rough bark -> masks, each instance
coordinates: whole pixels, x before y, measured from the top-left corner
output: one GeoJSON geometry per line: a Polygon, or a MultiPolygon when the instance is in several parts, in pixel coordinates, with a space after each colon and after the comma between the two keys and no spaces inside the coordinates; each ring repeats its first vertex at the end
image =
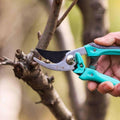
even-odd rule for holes
{"type": "MultiPolygon", "coordinates": [[[[41,90],[39,91],[37,91],[40,95],[42,99],[42,103],[44,103],[52,112],[56,117],[57,119],[61,120],[66,119],[71,120],[73,119],[72,115],[69,111],[65,106],[61,99],[60,100],[59,96],[56,91],[53,87],[50,80],[48,79],[44,79],[47,77],[44,75],[42,75],[46,77],[42,78],[42,81],[45,83],[46,80],[47,84],[47,89],[43,88],[41,93],[41,90]]],[[[56,29],[57,24],[58,20],[58,17],[59,15],[62,2],[62,0],[57,0],[59,1],[54,0],[52,5],[50,14],[48,20],[47,24],[45,28],[44,32],[40,38],[38,44],[37,43],[37,48],[39,48],[46,49],[56,29]]],[[[33,89],[34,89],[33,83],[31,84],[33,89]]],[[[45,84],[40,84],[43,86],[46,86],[45,84]]],[[[40,77],[39,79],[41,79],[40,77]]]]}
{"type": "MultiPolygon", "coordinates": [[[[33,69],[29,70],[32,71],[21,78],[29,85],[40,95],[41,99],[41,103],[42,103],[47,106],[58,120],[62,120],[64,119],[68,120],[72,120],[72,116],[71,114],[65,106],[64,103],[63,103],[55,89],[53,88],[52,83],[53,78],[50,78],[46,75],[41,72],[40,73],[40,68],[39,70],[37,65],[37,69],[33,69]]],[[[25,71],[23,72],[27,72],[29,71],[25,71]]]]}
{"type": "MultiPolygon", "coordinates": [[[[94,38],[99,37],[105,35],[108,31],[108,21],[106,19],[107,13],[106,15],[107,4],[107,0],[106,1],[96,0],[79,0],[78,2],[78,6],[82,12],[83,16],[83,24],[84,22],[83,29],[83,43],[86,44],[92,42],[93,42],[94,38]]],[[[92,92],[90,92],[86,89],[87,94],[86,105],[86,120],[104,120],[105,118],[107,108],[107,104],[108,104],[106,95],[102,95],[96,91],[92,92]]]]}

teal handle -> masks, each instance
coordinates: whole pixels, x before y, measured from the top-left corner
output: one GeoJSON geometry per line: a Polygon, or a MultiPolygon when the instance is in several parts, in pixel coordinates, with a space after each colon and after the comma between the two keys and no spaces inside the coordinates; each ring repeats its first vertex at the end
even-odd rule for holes
{"type": "Polygon", "coordinates": [[[107,81],[109,81],[113,83],[113,85],[115,85],[119,83],[120,83],[120,81],[109,76],[102,74],[95,70],[88,68],[86,68],[83,74],[82,74],[78,77],[83,80],[89,80],[101,83],[107,81]]]}
{"type": "Polygon", "coordinates": [[[107,47],[98,45],[94,43],[92,43],[84,46],[87,52],[87,56],[94,56],[92,57],[96,56],[107,55],[120,55],[120,47],[113,46],[107,47]]]}

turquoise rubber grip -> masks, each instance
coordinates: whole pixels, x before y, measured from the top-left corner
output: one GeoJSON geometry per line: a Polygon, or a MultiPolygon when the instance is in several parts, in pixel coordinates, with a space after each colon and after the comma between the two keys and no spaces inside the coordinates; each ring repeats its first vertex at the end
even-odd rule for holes
{"type": "Polygon", "coordinates": [[[120,83],[120,81],[109,76],[102,74],[97,71],[90,68],[85,68],[85,70],[83,74],[79,76],[80,79],[85,80],[89,80],[101,83],[107,81],[109,81],[113,83],[113,85],[118,85],[116,84],[120,83]]]}
{"type": "Polygon", "coordinates": [[[89,56],[90,58],[90,56],[94,57],[95,56],[108,55],[120,55],[120,47],[112,46],[109,47],[103,46],[98,45],[94,43],[92,43],[84,46],[87,52],[87,56],[89,56]]]}

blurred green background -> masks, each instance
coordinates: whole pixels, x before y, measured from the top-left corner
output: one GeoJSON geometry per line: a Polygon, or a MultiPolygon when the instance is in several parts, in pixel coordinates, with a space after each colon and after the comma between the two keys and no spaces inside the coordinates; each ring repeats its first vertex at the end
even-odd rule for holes
{"type": "MultiPolygon", "coordinates": [[[[27,85],[22,81],[19,81],[21,85],[22,89],[22,98],[20,114],[20,119],[18,120],[55,120],[54,116],[51,113],[44,105],[40,104],[35,104],[36,101],[40,101],[40,99],[36,92],[35,92],[27,85]]],[[[48,9],[46,9],[45,4],[43,4],[42,0],[41,1],[37,3],[39,6],[37,11],[39,12],[37,17],[35,17],[36,20],[33,23],[28,31],[22,44],[22,49],[25,53],[29,53],[30,50],[35,48],[36,45],[38,41],[37,34],[37,33],[39,30],[42,34],[46,24],[48,16],[48,9]]],[[[48,72],[49,75],[54,75],[55,79],[54,86],[57,91],[65,104],[68,108],[72,111],[70,104],[69,92],[68,85],[64,72],[59,72],[48,70],[44,68],[43,70],[47,72],[48,72]]],[[[72,32],[75,40],[76,48],[81,46],[82,30],[83,26],[82,25],[82,17],[81,13],[77,7],[76,5],[71,11],[68,16],[71,29],[72,32]]],[[[120,11],[120,0],[108,0],[109,6],[108,10],[109,14],[110,32],[120,31],[120,17],[119,13],[120,11]]],[[[110,99],[110,103],[107,114],[106,119],[107,120],[119,120],[120,118],[120,113],[119,115],[120,107],[120,98],[118,97],[113,97],[109,95],[110,99]]],[[[28,7],[28,4],[32,4],[36,5],[36,4],[37,0],[35,0],[33,3],[33,0],[14,0],[16,8],[18,6],[19,6],[21,10],[28,7]]],[[[57,50],[58,48],[58,46],[56,42],[56,38],[54,37],[53,37],[48,48],[48,49],[53,50],[57,50]]],[[[65,4],[65,8],[66,8],[71,4],[71,0],[66,0],[65,4]]],[[[22,14],[26,17],[27,17],[28,13],[27,15],[22,14]]],[[[31,15],[34,19],[34,14],[31,15]]],[[[29,23],[25,23],[26,26],[29,23]]],[[[19,14],[16,15],[19,16],[19,14]]]]}
{"type": "MultiPolygon", "coordinates": [[[[82,16],[78,8],[75,6],[69,14],[69,20],[72,32],[75,40],[76,46],[76,48],[80,46],[81,46],[81,41],[80,43],[82,31],[82,16]]],[[[49,74],[54,74],[55,78],[57,78],[55,81],[54,85],[61,97],[64,102],[69,109],[71,109],[70,104],[68,87],[67,82],[65,79],[65,76],[61,73],[63,72],[57,72],[49,71],[49,74]],[[58,76],[63,76],[61,77],[56,77],[58,76]]],[[[109,4],[108,12],[109,12],[110,31],[111,32],[120,31],[120,14],[119,16],[120,8],[120,1],[118,0],[108,0],[109,4]]],[[[110,103],[107,114],[106,119],[107,120],[119,120],[120,118],[120,113],[119,115],[120,107],[120,99],[119,97],[115,97],[109,96],[110,98],[110,103]]],[[[28,40],[37,40],[36,34],[39,30],[42,32],[45,25],[46,21],[47,12],[44,12],[44,14],[42,17],[42,19],[40,18],[33,28],[31,32],[32,33],[28,38],[28,40]],[[43,26],[40,25],[43,24],[43,26]]],[[[47,108],[40,104],[35,106],[40,107],[45,110],[45,111],[40,120],[53,120],[55,119],[47,109],[47,108]]],[[[33,48],[33,42],[32,42],[28,45],[28,43],[26,40],[27,43],[23,46],[26,52],[27,50],[27,52],[31,49],[29,48],[33,48]],[[27,45],[30,46],[26,49],[26,45],[27,45]]],[[[33,101],[36,101],[36,97],[34,97],[33,92],[32,96],[30,91],[32,90],[28,90],[29,94],[32,97],[33,101]]],[[[53,40],[50,44],[48,49],[53,49],[53,44],[53,43],[56,44],[53,40]]],[[[68,7],[70,5],[71,1],[69,0],[67,1],[66,2],[66,7],[68,7]]],[[[46,8],[43,8],[43,12],[44,10],[46,8]]],[[[34,41],[35,45],[37,44],[34,41]]],[[[26,86],[24,86],[25,88],[26,90],[26,86]]],[[[56,48],[54,48],[54,49],[58,49],[56,48]]]]}

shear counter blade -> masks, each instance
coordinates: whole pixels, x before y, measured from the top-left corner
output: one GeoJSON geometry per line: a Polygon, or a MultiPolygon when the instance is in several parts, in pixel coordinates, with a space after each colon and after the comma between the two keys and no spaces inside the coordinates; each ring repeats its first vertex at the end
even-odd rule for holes
{"type": "Polygon", "coordinates": [[[46,63],[40,60],[35,57],[32,59],[34,60],[41,65],[49,69],[51,69],[57,71],[69,71],[74,69],[74,65],[76,64],[69,66],[71,65],[69,65],[65,62],[61,61],[63,62],[55,63],[46,63]]]}

